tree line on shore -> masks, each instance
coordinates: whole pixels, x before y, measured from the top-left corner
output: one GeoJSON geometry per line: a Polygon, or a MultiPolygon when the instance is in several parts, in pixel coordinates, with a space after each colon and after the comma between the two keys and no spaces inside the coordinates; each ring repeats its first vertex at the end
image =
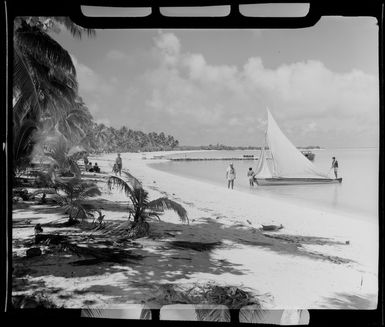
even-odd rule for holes
{"type": "Polygon", "coordinates": [[[154,132],[148,133],[130,129],[124,126],[119,129],[108,127],[103,124],[97,124],[83,100],[78,93],[78,83],[74,63],[69,53],[52,37],[52,33],[59,33],[64,29],[70,32],[72,36],[79,39],[85,34],[89,37],[95,37],[95,31],[77,26],[67,17],[30,17],[20,16],[14,20],[13,58],[13,143],[12,148],[14,169],[14,173],[22,171],[29,166],[32,160],[37,154],[47,156],[52,159],[60,157],[59,151],[64,159],[69,152],[73,158],[74,151],[101,152],[122,152],[168,150],[175,148],[180,143],[172,136],[154,132]]]}
{"type": "Polygon", "coordinates": [[[158,133],[154,132],[147,133],[137,130],[130,129],[125,126],[118,129],[110,126],[108,127],[103,124],[98,124],[94,123],[92,128],[88,130],[86,135],[82,142],[87,148],[96,153],[101,152],[115,152],[162,151],[175,149],[179,145],[179,141],[170,135],[166,135],[162,132],[158,133]]]}

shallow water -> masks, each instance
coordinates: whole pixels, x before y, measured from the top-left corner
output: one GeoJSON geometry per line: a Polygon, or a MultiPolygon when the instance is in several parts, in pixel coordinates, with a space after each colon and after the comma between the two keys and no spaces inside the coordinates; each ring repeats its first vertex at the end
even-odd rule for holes
{"type": "MultiPolygon", "coordinates": [[[[363,148],[359,149],[329,149],[311,150],[316,154],[313,162],[321,172],[329,173],[333,155],[339,161],[339,177],[343,178],[342,184],[317,185],[258,186],[250,188],[247,176],[248,167],[252,167],[255,171],[258,160],[232,160],[237,173],[237,178],[235,182],[235,188],[242,191],[270,197],[283,197],[302,204],[307,204],[321,208],[368,216],[376,219],[378,210],[378,175],[379,157],[378,148],[363,148]]],[[[171,173],[227,187],[225,176],[226,169],[231,161],[228,160],[216,160],[212,161],[169,161],[150,165],[154,168],[171,173]]],[[[232,151],[206,151],[191,153],[180,153],[170,156],[174,158],[186,157],[191,158],[234,158],[241,157],[245,154],[253,154],[257,159],[261,151],[257,150],[242,151],[238,150],[232,151]]],[[[335,175],[331,171],[330,176],[335,175]]]]}

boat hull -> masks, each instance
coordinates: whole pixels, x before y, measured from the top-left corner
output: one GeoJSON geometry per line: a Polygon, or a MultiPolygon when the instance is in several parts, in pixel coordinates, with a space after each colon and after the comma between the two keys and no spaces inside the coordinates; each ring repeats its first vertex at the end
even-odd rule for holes
{"type": "Polygon", "coordinates": [[[296,185],[317,184],[331,184],[340,183],[342,182],[342,178],[333,179],[319,178],[255,178],[256,183],[261,186],[278,185],[296,185]]]}

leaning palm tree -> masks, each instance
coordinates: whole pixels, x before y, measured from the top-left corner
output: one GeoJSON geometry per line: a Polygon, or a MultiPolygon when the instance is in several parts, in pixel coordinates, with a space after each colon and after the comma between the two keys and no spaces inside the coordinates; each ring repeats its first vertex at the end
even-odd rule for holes
{"type": "Polygon", "coordinates": [[[117,176],[110,176],[107,182],[107,184],[110,190],[114,187],[125,193],[130,200],[130,204],[128,209],[130,216],[133,220],[129,234],[129,238],[138,238],[147,235],[149,230],[149,225],[147,219],[155,217],[159,219],[160,214],[165,210],[174,210],[183,223],[189,222],[186,210],[182,205],[166,197],[162,197],[155,200],[150,201],[148,192],[144,190],[140,181],[126,171],[123,172],[126,178],[124,179],[117,176]]]}
{"type": "MultiPolygon", "coordinates": [[[[38,131],[41,126],[41,120],[48,117],[53,118],[56,123],[66,117],[67,110],[76,107],[76,101],[78,94],[78,88],[75,67],[68,52],[49,35],[53,30],[58,32],[63,28],[69,30],[73,36],[79,38],[85,31],[90,37],[96,33],[92,30],[84,29],[74,24],[69,18],[61,17],[27,17],[21,16],[14,19],[14,37],[13,96],[14,126],[17,122],[23,125],[23,120],[34,120],[38,131]]],[[[31,138],[19,138],[27,144],[20,144],[20,149],[28,149],[29,153],[24,152],[23,157],[27,159],[32,154],[31,138]]],[[[15,134],[19,131],[15,129],[15,134]]]]}

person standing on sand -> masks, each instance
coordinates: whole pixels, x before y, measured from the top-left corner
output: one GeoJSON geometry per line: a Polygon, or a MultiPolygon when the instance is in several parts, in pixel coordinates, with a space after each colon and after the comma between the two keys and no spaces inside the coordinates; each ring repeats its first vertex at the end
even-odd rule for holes
{"type": "Polygon", "coordinates": [[[234,179],[235,181],[236,175],[235,168],[233,167],[233,163],[230,163],[229,167],[228,167],[226,172],[226,176],[228,183],[228,188],[229,188],[233,189],[234,183],[234,179]]]}
{"type": "Polygon", "coordinates": [[[331,169],[334,168],[334,172],[336,180],[338,177],[338,162],[335,157],[332,157],[333,160],[332,163],[331,169]]]}
{"type": "Polygon", "coordinates": [[[118,172],[120,177],[121,176],[122,164],[122,159],[120,155],[120,153],[118,153],[117,156],[115,163],[116,164],[116,168],[117,168],[115,172],[115,174],[116,176],[118,172]]]}
{"type": "Polygon", "coordinates": [[[247,171],[247,175],[249,179],[249,183],[252,188],[254,185],[254,178],[255,174],[251,167],[250,166],[248,173],[247,171]]]}
{"type": "Polygon", "coordinates": [[[85,171],[89,170],[88,169],[88,165],[89,161],[87,155],[88,154],[84,154],[83,158],[84,162],[85,171]]]}

